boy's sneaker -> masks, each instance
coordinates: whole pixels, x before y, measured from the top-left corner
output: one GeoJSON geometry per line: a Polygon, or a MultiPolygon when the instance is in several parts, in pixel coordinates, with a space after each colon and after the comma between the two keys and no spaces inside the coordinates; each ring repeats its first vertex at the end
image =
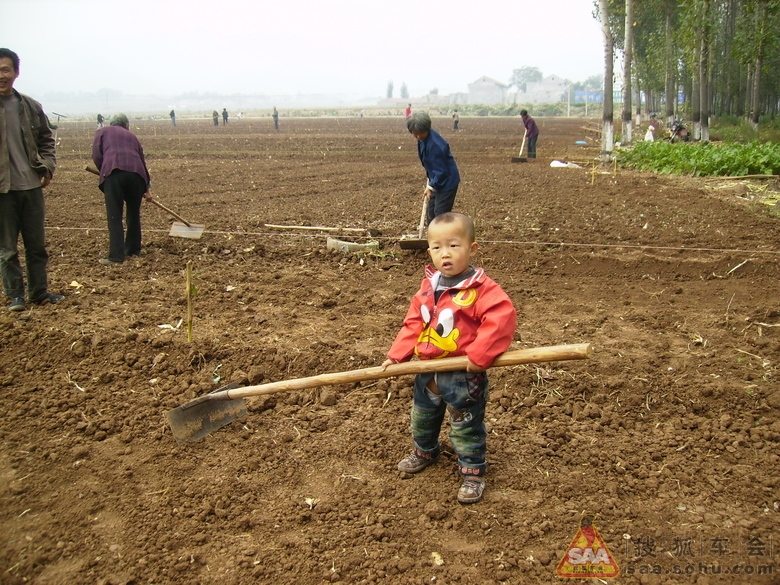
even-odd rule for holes
{"type": "Polygon", "coordinates": [[[398,463],[397,469],[402,472],[412,474],[417,473],[433,463],[438,459],[440,453],[438,450],[434,453],[430,455],[426,455],[415,449],[414,452],[398,463]]]}
{"type": "Polygon", "coordinates": [[[486,486],[486,482],[483,476],[466,476],[458,492],[457,498],[460,503],[465,504],[475,503],[481,500],[486,486]]]}
{"type": "Polygon", "coordinates": [[[14,297],[12,301],[9,306],[9,311],[16,312],[22,311],[26,309],[25,301],[23,297],[14,297]]]}

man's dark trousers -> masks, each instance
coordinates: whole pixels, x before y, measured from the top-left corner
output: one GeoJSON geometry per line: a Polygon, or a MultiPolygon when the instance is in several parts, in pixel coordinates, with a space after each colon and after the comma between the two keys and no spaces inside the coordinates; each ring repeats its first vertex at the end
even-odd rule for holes
{"type": "Polygon", "coordinates": [[[137,173],[119,170],[114,170],[105,180],[101,186],[105,196],[109,235],[109,259],[118,262],[124,261],[125,257],[140,254],[141,248],[141,232],[140,209],[144,194],[147,190],[145,182],[137,173]],[[126,226],[126,234],[123,233],[123,214],[125,203],[127,208],[126,226]]]}
{"type": "Polygon", "coordinates": [[[48,254],[45,248],[45,231],[44,227],[45,207],[42,188],[38,187],[33,189],[0,193],[0,268],[2,272],[3,292],[10,298],[24,298],[24,279],[18,253],[18,238],[21,233],[25,251],[25,261],[27,273],[27,295],[29,300],[35,301],[47,292],[47,271],[48,254]]]}

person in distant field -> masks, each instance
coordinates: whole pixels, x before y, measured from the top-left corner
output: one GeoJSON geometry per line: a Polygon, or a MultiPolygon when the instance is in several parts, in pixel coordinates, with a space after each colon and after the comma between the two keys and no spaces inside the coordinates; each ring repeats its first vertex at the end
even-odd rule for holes
{"type": "Polygon", "coordinates": [[[533,118],[529,116],[527,110],[523,109],[520,113],[526,133],[527,147],[527,156],[530,161],[536,159],[536,145],[539,134],[539,130],[533,118]]]}
{"type": "Polygon", "coordinates": [[[411,103],[409,103],[406,108],[405,111],[405,118],[407,119],[411,116],[412,112],[412,108],[411,103]]]}
{"type": "Polygon", "coordinates": [[[236,117],[237,121],[240,121],[243,115],[243,113],[242,112],[238,112],[236,117]]]}
{"type": "Polygon", "coordinates": [[[406,121],[408,130],[418,142],[418,155],[426,173],[428,181],[423,194],[423,198],[428,198],[427,220],[428,224],[437,216],[452,210],[460,181],[460,177],[457,165],[448,144],[439,133],[432,129],[431,117],[425,112],[419,111],[412,114],[406,121]]]}
{"type": "Polygon", "coordinates": [[[459,127],[459,116],[457,108],[454,112],[452,117],[453,121],[453,129],[458,131],[459,127]]]}
{"type": "Polygon", "coordinates": [[[418,473],[436,461],[440,453],[439,433],[445,414],[449,413],[450,425],[449,440],[458,458],[458,469],[463,481],[456,498],[462,504],[476,503],[482,498],[485,486],[487,430],[484,421],[489,386],[486,371],[498,356],[508,349],[513,339],[517,321],[517,314],[512,302],[499,285],[487,276],[482,268],[475,269],[469,262],[478,249],[472,218],[459,213],[446,213],[436,217],[428,227],[428,251],[434,265],[425,267],[425,277],[419,290],[413,298],[402,325],[381,367],[385,369],[392,364],[406,362],[415,356],[422,360],[433,360],[447,356],[468,356],[465,370],[418,374],[415,378],[411,413],[412,453],[398,463],[398,471],[411,474],[418,473]]]}
{"type": "Polygon", "coordinates": [[[227,111],[226,108],[223,108],[222,115],[223,121],[223,125],[227,125],[228,123],[228,118],[229,116],[227,111]]]}
{"type": "Polygon", "coordinates": [[[175,111],[176,110],[172,109],[169,114],[169,118],[170,116],[172,126],[176,127],[176,116],[175,111]]]}
{"type": "Polygon", "coordinates": [[[274,105],[273,109],[272,116],[274,122],[275,130],[279,130],[279,114],[276,107],[274,105]]]}
{"type": "Polygon", "coordinates": [[[49,257],[45,245],[45,206],[43,189],[49,185],[56,167],[55,142],[48,119],[39,102],[15,90],[13,86],[20,73],[20,60],[16,52],[0,47],[0,268],[4,294],[11,299],[9,310],[15,312],[26,309],[24,274],[19,258],[18,241],[20,233],[24,244],[27,281],[27,299],[34,304],[59,303],[65,296],[48,292],[47,262],[49,257]]]}
{"type": "Polygon", "coordinates": [[[652,130],[654,137],[656,133],[657,134],[661,135],[664,129],[663,127],[663,123],[659,120],[655,114],[651,114],[648,124],[649,129],[652,130]]]}
{"type": "Polygon", "coordinates": [[[102,114],[98,113],[97,116],[97,128],[99,129],[104,127],[104,116],[103,118],[102,114]]]}
{"type": "Polygon", "coordinates": [[[214,126],[218,126],[219,124],[219,114],[215,109],[212,114],[212,117],[214,126]]]}
{"type": "Polygon", "coordinates": [[[151,182],[143,149],[139,140],[129,129],[129,120],[125,114],[120,113],[112,116],[109,126],[97,132],[93,141],[92,158],[99,171],[99,189],[104,192],[109,234],[109,253],[107,258],[100,258],[99,263],[106,265],[115,265],[123,263],[128,256],[136,256],[141,254],[141,226],[140,211],[143,200],[152,201],[150,189],[151,182]],[[126,205],[126,234],[123,233],[123,211],[126,205]]]}

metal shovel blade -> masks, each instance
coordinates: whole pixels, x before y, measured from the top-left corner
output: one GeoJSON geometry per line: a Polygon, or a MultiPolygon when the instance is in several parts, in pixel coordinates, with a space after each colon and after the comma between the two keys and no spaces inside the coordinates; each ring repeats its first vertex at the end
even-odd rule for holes
{"type": "Polygon", "coordinates": [[[235,419],[247,415],[246,405],[243,398],[230,399],[214,396],[217,392],[239,387],[238,383],[231,384],[190,402],[168,411],[167,416],[174,437],[178,444],[197,441],[214,431],[232,423],[235,419]]]}
{"type": "Polygon", "coordinates": [[[171,227],[169,234],[171,236],[193,239],[200,239],[204,231],[205,227],[204,225],[191,223],[188,225],[182,222],[174,221],[171,227]]]}
{"type": "Polygon", "coordinates": [[[421,239],[414,235],[409,235],[411,236],[399,238],[399,245],[401,249],[411,250],[412,249],[425,249],[429,248],[427,239],[421,239]]]}

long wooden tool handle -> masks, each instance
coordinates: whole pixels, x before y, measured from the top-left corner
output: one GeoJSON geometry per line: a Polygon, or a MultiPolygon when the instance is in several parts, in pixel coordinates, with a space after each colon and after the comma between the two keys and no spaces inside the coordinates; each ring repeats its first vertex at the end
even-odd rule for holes
{"type": "Polygon", "coordinates": [[[265,228],[298,230],[323,231],[337,232],[341,231],[352,232],[367,232],[367,228],[337,227],[311,226],[287,225],[263,224],[265,228]]]}
{"type": "Polygon", "coordinates": [[[527,134],[527,129],[525,129],[523,138],[519,155],[521,158],[525,147],[525,143],[527,134]]]}
{"type": "Polygon", "coordinates": [[[418,227],[418,239],[422,240],[423,238],[425,228],[425,224],[427,217],[427,209],[430,196],[428,193],[423,199],[422,209],[421,214],[420,221],[418,227]]]}
{"type": "MultiPolygon", "coordinates": [[[[155,199],[151,199],[151,202],[165,211],[183,223],[188,227],[193,227],[189,222],[172,210],[168,208],[159,202],[155,199]]],[[[99,175],[100,173],[97,168],[90,165],[85,166],[85,170],[93,174],[99,175]]]]}
{"type": "Polygon", "coordinates": [[[193,227],[189,222],[172,210],[162,204],[155,199],[150,199],[151,203],[152,203],[165,211],[171,215],[175,218],[183,223],[188,227],[193,227]]]}
{"type": "MultiPolygon", "coordinates": [[[[358,382],[411,374],[461,370],[465,370],[468,362],[467,356],[460,356],[431,360],[422,360],[390,365],[384,371],[380,366],[343,372],[328,373],[309,377],[226,390],[208,395],[212,399],[237,398],[313,388],[323,386],[358,382]]],[[[556,361],[587,359],[592,355],[592,347],[590,343],[542,347],[505,352],[496,358],[491,367],[515,365],[556,361]]]]}

